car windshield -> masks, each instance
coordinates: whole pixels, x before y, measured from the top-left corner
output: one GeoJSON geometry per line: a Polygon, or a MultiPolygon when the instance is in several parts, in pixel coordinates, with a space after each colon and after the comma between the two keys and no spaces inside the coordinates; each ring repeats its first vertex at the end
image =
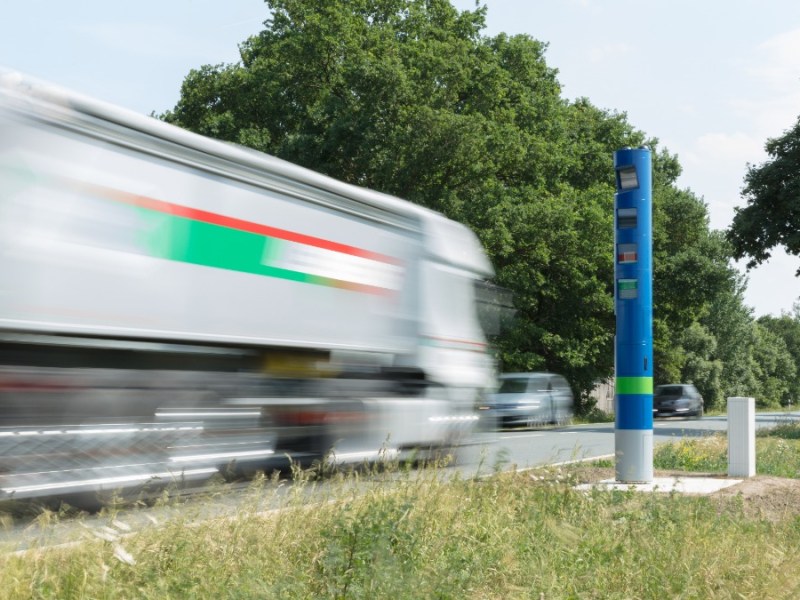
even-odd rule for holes
{"type": "Polygon", "coordinates": [[[656,391],[656,395],[680,396],[683,392],[682,386],[659,386],[656,391]]]}
{"type": "Polygon", "coordinates": [[[528,379],[522,378],[510,378],[506,379],[503,379],[497,393],[504,394],[508,394],[523,393],[527,391],[528,379]]]}
{"type": "Polygon", "coordinates": [[[515,394],[527,392],[530,385],[530,389],[538,389],[546,387],[544,384],[544,378],[516,377],[512,377],[510,378],[503,378],[497,393],[501,394],[515,394]]]}

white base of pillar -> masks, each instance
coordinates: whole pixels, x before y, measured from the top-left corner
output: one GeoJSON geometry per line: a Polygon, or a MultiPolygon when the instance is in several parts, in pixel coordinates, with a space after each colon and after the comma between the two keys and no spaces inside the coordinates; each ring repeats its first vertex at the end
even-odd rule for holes
{"type": "Polygon", "coordinates": [[[635,430],[615,429],[615,437],[616,480],[625,483],[650,483],[653,479],[653,430],[635,430]]]}

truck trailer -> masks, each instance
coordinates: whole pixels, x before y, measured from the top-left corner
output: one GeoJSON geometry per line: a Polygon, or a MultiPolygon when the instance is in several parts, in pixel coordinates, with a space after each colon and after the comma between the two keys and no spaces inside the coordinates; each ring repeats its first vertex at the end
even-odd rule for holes
{"type": "Polygon", "coordinates": [[[0,466],[0,494],[17,497],[139,485],[150,480],[204,476],[227,465],[260,464],[283,457],[354,462],[389,453],[448,446],[471,430],[476,421],[475,405],[494,380],[493,365],[479,320],[475,288],[492,276],[492,268],[475,235],[464,226],[408,201],[342,182],[260,152],[216,140],[8,71],[0,71],[0,466]]]}

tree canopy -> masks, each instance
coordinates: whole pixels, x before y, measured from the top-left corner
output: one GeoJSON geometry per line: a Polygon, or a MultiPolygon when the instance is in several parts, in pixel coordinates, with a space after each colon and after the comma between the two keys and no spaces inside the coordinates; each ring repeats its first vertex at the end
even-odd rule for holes
{"type": "Polygon", "coordinates": [[[773,248],[783,246],[789,254],[800,255],[800,117],[794,126],[779,137],[768,140],[765,147],[770,159],[760,165],[749,165],[742,193],[748,204],[743,208],[738,208],[728,233],[736,259],[748,257],[748,267],[753,267],[769,259],[773,248]]]}
{"type": "MultiPolygon", "coordinates": [[[[723,378],[736,370],[726,360],[746,361],[730,352],[730,343],[747,339],[746,349],[770,334],[754,337],[752,319],[741,303],[742,282],[730,265],[731,245],[719,234],[709,230],[706,204],[699,197],[674,185],[681,169],[677,158],[629,123],[626,114],[597,108],[586,97],[571,101],[562,98],[556,70],[545,63],[546,44],[525,35],[484,37],[486,6],[460,12],[446,0],[266,0],[270,15],[262,32],[241,43],[241,62],[193,69],[183,81],[179,103],[161,118],[203,134],[252,147],[348,182],[392,194],[439,211],[473,228],[496,267],[496,283],[513,291],[517,321],[494,342],[503,370],[550,370],[565,374],[584,400],[596,382],[612,375],[614,355],[613,260],[613,150],[645,145],[653,151],[654,193],[654,320],[657,381],[693,381],[716,401],[726,392],[723,378]],[[726,311],[730,319],[718,319],[718,311],[726,311]]],[[[743,366],[737,381],[746,381],[752,370],[743,366]]]]}

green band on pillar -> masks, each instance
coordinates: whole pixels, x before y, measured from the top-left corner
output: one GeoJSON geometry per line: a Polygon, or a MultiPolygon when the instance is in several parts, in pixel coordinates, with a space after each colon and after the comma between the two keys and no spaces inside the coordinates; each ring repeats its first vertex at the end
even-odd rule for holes
{"type": "Polygon", "coordinates": [[[616,377],[616,394],[653,394],[653,377],[616,377]]]}

